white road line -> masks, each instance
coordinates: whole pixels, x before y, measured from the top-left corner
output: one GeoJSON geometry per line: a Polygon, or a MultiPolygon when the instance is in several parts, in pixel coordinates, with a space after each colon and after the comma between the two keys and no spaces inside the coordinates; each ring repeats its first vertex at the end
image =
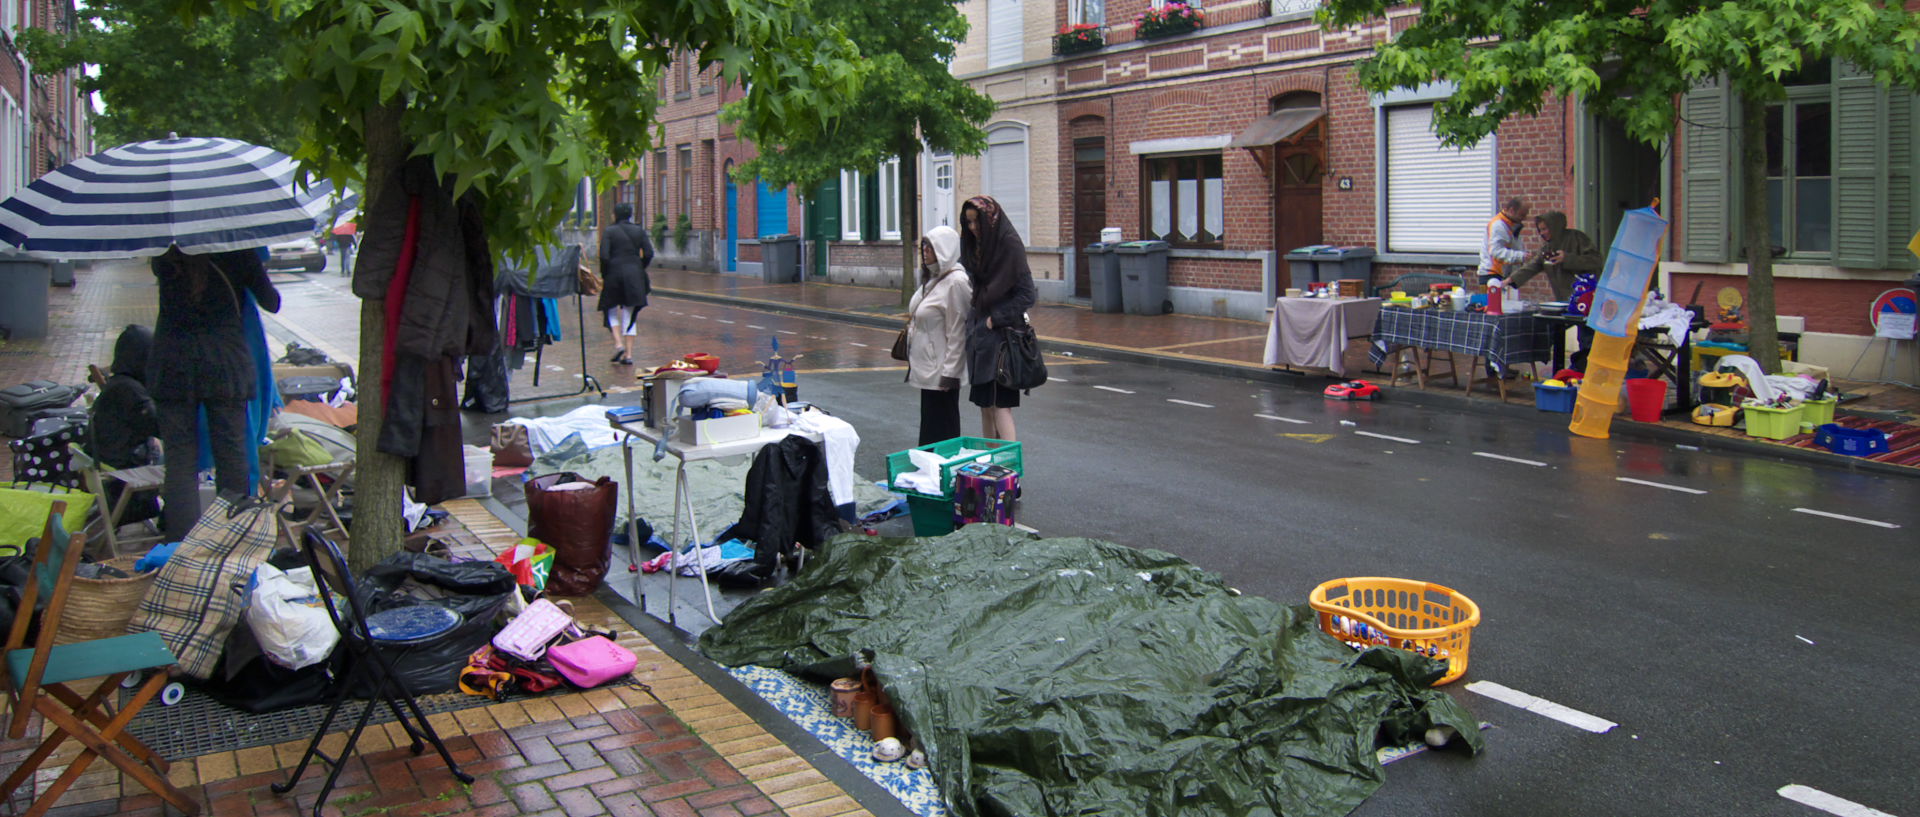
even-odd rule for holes
{"type": "Polygon", "coordinates": [[[1464,687],[1469,691],[1597,734],[1606,732],[1618,726],[1618,724],[1499,684],[1487,681],[1476,681],[1464,687]]]}
{"type": "Polygon", "coordinates": [[[1856,517],[1801,507],[1795,507],[1792,511],[1813,515],[1877,526],[1896,530],[1902,526],[1897,524],[1856,517]]]}
{"type": "Polygon", "coordinates": [[[849,345],[856,347],[865,348],[869,348],[867,344],[860,343],[856,342],[849,342],[849,345]]]}
{"type": "Polygon", "coordinates": [[[1311,424],[1310,421],[1297,419],[1262,413],[1258,413],[1253,416],[1259,418],[1295,424],[1311,424]]]}
{"type": "Polygon", "coordinates": [[[765,330],[767,327],[759,325],[749,324],[746,327],[759,330],[765,330]]]}
{"type": "Polygon", "coordinates": [[[781,334],[792,335],[798,335],[798,333],[790,330],[779,329],[774,331],[781,334]]]}
{"type": "Polygon", "coordinates": [[[1625,477],[1616,477],[1617,481],[1698,495],[1709,493],[1705,490],[1685,487],[1625,477]]]}
{"type": "Polygon", "coordinates": [[[1364,431],[1356,431],[1354,434],[1409,444],[1420,444],[1421,441],[1413,439],[1364,431]]]}
{"type": "Polygon", "coordinates": [[[696,319],[706,320],[707,318],[706,316],[695,314],[690,314],[686,316],[696,319]]]}
{"type": "Polygon", "coordinates": [[[815,336],[809,335],[808,338],[816,340],[828,340],[828,338],[821,336],[815,336]]]}
{"type": "Polygon", "coordinates": [[[1092,388],[1120,394],[1134,394],[1136,392],[1103,385],[1097,385],[1092,388]]]}
{"type": "Polygon", "coordinates": [[[1166,402],[1194,407],[1203,408],[1215,408],[1214,405],[1178,399],[1168,398],[1166,402]]]}
{"type": "Polygon", "coordinates": [[[715,319],[717,322],[731,325],[736,323],[736,321],[723,319],[715,319]]]}
{"type": "Polygon", "coordinates": [[[1048,382],[1058,382],[1063,383],[1072,382],[1068,380],[1068,379],[1050,376],[1048,378],[1048,382]]]}
{"type": "Polygon", "coordinates": [[[1799,784],[1790,784],[1779,789],[1778,794],[1787,799],[1843,817],[1895,817],[1892,814],[1875,809],[1799,784]]]}
{"type": "Polygon", "coordinates": [[[1543,462],[1507,456],[1485,452],[1479,452],[1477,451],[1472,453],[1476,456],[1538,467],[1545,467],[1547,464],[1543,462]]]}

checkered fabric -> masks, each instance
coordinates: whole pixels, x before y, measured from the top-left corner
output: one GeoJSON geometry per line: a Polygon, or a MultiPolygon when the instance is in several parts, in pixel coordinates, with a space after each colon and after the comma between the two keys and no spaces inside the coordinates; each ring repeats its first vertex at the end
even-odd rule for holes
{"type": "Polygon", "coordinates": [[[1372,337],[1369,358],[1377,369],[1394,347],[1409,346],[1484,357],[1496,370],[1503,370],[1510,364],[1549,361],[1551,356],[1550,326],[1531,313],[1501,315],[1390,307],[1382,309],[1372,337]]]}
{"type": "Polygon", "coordinates": [[[159,571],[128,627],[128,632],[156,631],[175,655],[181,670],[196,679],[208,679],[216,668],[229,632],[245,613],[245,599],[232,588],[243,585],[274,548],[277,520],[272,506],[251,499],[236,506],[221,497],[205,510],[186,538],[159,571]]]}

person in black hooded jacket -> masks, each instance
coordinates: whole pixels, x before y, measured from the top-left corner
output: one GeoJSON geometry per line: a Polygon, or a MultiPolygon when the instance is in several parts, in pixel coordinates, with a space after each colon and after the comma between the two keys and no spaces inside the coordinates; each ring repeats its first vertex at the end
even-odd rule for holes
{"type": "Polygon", "coordinates": [[[972,283],[972,305],[968,328],[967,353],[971,385],[968,399],[982,410],[982,437],[1012,441],[1017,439],[1011,410],[1019,405],[1019,391],[999,387],[995,381],[998,354],[1005,329],[1026,325],[1028,311],[1035,303],[1037,294],[1027,262],[1024,242],[995,199],[985,195],[972,197],[962,206],[961,262],[972,283]]]}
{"type": "Polygon", "coordinates": [[[153,459],[152,439],[159,434],[155,404],[146,387],[145,379],[152,342],[152,330],[142,325],[128,325],[117,339],[110,373],[91,409],[87,449],[95,459],[110,469],[125,469],[151,464],[153,459]]]}

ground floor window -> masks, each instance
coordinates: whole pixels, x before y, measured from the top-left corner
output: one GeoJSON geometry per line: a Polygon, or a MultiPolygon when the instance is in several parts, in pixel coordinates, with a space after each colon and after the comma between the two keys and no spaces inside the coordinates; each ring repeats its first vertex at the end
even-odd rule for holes
{"type": "Polygon", "coordinates": [[[1487,222],[1495,211],[1494,140],[1491,136],[1469,149],[1445,147],[1433,130],[1433,107],[1429,104],[1395,106],[1384,110],[1385,164],[1381,167],[1386,246],[1390,252],[1479,253],[1487,222]]]}
{"type": "Polygon", "coordinates": [[[1224,240],[1224,184],[1222,156],[1218,153],[1169,157],[1150,157],[1143,159],[1143,176],[1146,181],[1146,200],[1143,209],[1143,233],[1148,239],[1163,240],[1178,245],[1220,245],[1224,240]]]}

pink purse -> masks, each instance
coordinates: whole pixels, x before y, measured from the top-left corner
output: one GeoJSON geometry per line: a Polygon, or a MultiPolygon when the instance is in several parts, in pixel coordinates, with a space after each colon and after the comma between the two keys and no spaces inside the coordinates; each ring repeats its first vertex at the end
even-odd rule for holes
{"type": "Polygon", "coordinates": [[[603,636],[594,636],[553,647],[547,653],[547,660],[570,684],[582,688],[591,688],[631,673],[637,664],[637,655],[603,636]]]}
{"type": "Polygon", "coordinates": [[[492,638],[492,645],[497,649],[522,660],[533,661],[542,657],[556,638],[574,626],[571,616],[547,599],[538,599],[515,617],[492,638]]]}

